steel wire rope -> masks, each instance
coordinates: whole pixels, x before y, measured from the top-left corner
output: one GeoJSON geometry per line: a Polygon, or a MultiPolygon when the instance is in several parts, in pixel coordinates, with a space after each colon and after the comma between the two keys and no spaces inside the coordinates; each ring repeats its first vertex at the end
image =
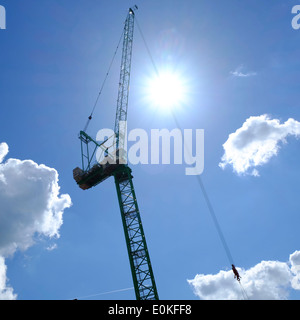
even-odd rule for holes
{"type": "MultiPolygon", "coordinates": [[[[128,288],[120,289],[109,291],[98,293],[88,295],[79,297],[77,298],[75,300],[81,300],[88,299],[98,296],[111,294],[116,293],[128,291],[134,290],[134,288],[132,287],[128,288]]],[[[68,300],[73,300],[75,299],[74,298],[70,299],[68,300]]]]}
{"type": "MultiPolygon", "coordinates": [[[[230,250],[219,222],[218,220],[211,202],[205,187],[200,175],[196,175],[197,180],[208,208],[209,212],[214,224],[224,249],[227,257],[229,261],[230,265],[234,265],[234,261],[230,250]]],[[[138,23],[137,19],[136,18],[137,25],[143,41],[151,61],[156,74],[158,77],[160,76],[159,71],[152,56],[142,31],[138,23]]],[[[182,135],[182,130],[176,116],[172,110],[172,115],[177,127],[180,129],[182,135]]],[[[249,299],[245,290],[242,286],[240,282],[239,282],[242,290],[243,296],[249,299]]],[[[191,152],[192,151],[188,150],[189,156],[191,156],[191,152]]]]}
{"type": "MultiPolygon", "coordinates": [[[[196,175],[197,179],[205,200],[210,213],[222,243],[224,248],[230,264],[234,264],[233,259],[225,238],[222,230],[219,223],[212,205],[207,193],[206,189],[200,176],[201,175],[196,175]]],[[[154,69],[157,76],[159,77],[160,75],[158,69],[152,56],[144,36],[140,27],[136,18],[137,25],[145,46],[146,48],[152,63],[154,69]]],[[[180,125],[173,111],[172,110],[172,115],[176,124],[176,125],[180,130],[182,134],[182,130],[180,125]]],[[[191,156],[191,151],[187,150],[190,156],[191,156]]]]}
{"type": "Polygon", "coordinates": [[[83,131],[86,132],[87,129],[92,118],[97,105],[100,97],[104,88],[106,82],[110,72],[116,56],[124,33],[124,28],[115,51],[114,53],[111,61],[107,72],[103,81],[99,92],[95,102],[92,110],[90,116],[89,116],[83,131]]]}
{"type": "Polygon", "coordinates": [[[249,296],[248,296],[246,291],[244,287],[243,288],[242,284],[240,280],[239,282],[241,289],[242,294],[244,298],[244,300],[250,300],[249,296]]]}
{"type": "MultiPolygon", "coordinates": [[[[230,265],[234,265],[234,261],[231,252],[229,248],[223,232],[221,228],[220,224],[215,213],[215,211],[212,205],[212,204],[200,175],[196,175],[197,180],[203,195],[209,211],[215,226],[220,239],[224,249],[226,253],[226,255],[229,261],[230,265]]],[[[181,133],[183,132],[181,127],[176,116],[172,110],[172,115],[176,124],[177,128],[179,128],[179,129],[181,133]]],[[[190,158],[192,155],[191,150],[189,150],[186,145],[185,147],[190,158]]]]}

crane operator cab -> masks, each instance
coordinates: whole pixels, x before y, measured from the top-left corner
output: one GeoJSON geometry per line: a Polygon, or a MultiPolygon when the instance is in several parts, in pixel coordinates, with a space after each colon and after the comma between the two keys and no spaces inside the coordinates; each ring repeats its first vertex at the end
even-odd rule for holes
{"type": "Polygon", "coordinates": [[[74,179],[81,189],[86,190],[91,188],[97,185],[113,175],[114,171],[120,166],[118,165],[123,165],[127,164],[127,159],[126,150],[120,148],[115,151],[109,155],[107,148],[104,153],[105,156],[102,161],[94,164],[90,169],[85,171],[78,167],[73,170],[73,177],[74,179]]]}

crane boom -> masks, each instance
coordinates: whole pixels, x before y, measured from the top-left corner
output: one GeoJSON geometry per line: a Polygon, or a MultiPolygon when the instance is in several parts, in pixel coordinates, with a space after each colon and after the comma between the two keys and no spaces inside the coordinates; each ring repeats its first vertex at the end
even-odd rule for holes
{"type": "Polygon", "coordinates": [[[134,22],[135,13],[130,7],[127,18],[125,22],[124,30],[123,43],[122,56],[120,73],[119,88],[118,93],[117,106],[114,131],[116,136],[116,149],[124,149],[125,139],[125,135],[126,129],[124,125],[127,120],[127,114],[129,93],[129,89],[131,69],[132,50],[133,44],[134,22]]]}
{"type": "Polygon", "coordinates": [[[107,153],[103,161],[93,164],[93,160],[96,154],[97,149],[100,148],[104,152],[108,150],[107,141],[99,144],[83,131],[80,131],[79,139],[81,139],[82,169],[77,167],[73,171],[73,177],[81,189],[86,190],[97,185],[113,175],[114,177],[126,243],[136,298],[138,300],[157,300],[159,299],[149,254],[133,183],[132,171],[127,164],[127,155],[124,153],[126,140],[126,127],[128,103],[131,65],[134,24],[134,10],[129,8],[129,12],[125,22],[120,76],[115,124],[115,154],[107,153]]]}

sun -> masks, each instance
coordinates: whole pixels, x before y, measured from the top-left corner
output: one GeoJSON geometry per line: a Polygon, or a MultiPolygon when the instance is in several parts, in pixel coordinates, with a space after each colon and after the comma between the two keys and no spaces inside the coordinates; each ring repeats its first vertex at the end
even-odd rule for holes
{"type": "Polygon", "coordinates": [[[170,110],[176,108],[180,106],[185,102],[186,98],[186,89],[185,84],[182,77],[178,73],[167,71],[165,71],[151,77],[148,81],[146,88],[146,93],[148,102],[154,107],[159,108],[163,110],[170,110]]]}

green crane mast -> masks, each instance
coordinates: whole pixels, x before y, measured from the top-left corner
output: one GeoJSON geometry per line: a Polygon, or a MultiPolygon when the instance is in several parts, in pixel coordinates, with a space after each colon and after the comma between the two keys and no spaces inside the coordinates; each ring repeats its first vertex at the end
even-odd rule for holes
{"type": "Polygon", "coordinates": [[[125,22],[123,38],[123,44],[120,77],[118,93],[117,107],[114,134],[113,139],[107,139],[100,145],[85,132],[81,131],[79,137],[81,141],[82,169],[77,167],[73,171],[73,175],[75,180],[81,189],[85,190],[95,186],[112,176],[114,177],[118,198],[130,264],[136,298],[138,300],[159,300],[152,267],[146,241],[134,188],[132,172],[127,163],[127,156],[125,151],[126,137],[126,127],[128,103],[131,65],[135,11],[136,7],[130,8],[125,22]],[[105,155],[104,159],[95,163],[94,160],[97,154],[97,149],[105,155]],[[112,146],[109,144],[111,140],[113,140],[112,146]],[[114,152],[108,152],[113,148],[114,152]]]}

